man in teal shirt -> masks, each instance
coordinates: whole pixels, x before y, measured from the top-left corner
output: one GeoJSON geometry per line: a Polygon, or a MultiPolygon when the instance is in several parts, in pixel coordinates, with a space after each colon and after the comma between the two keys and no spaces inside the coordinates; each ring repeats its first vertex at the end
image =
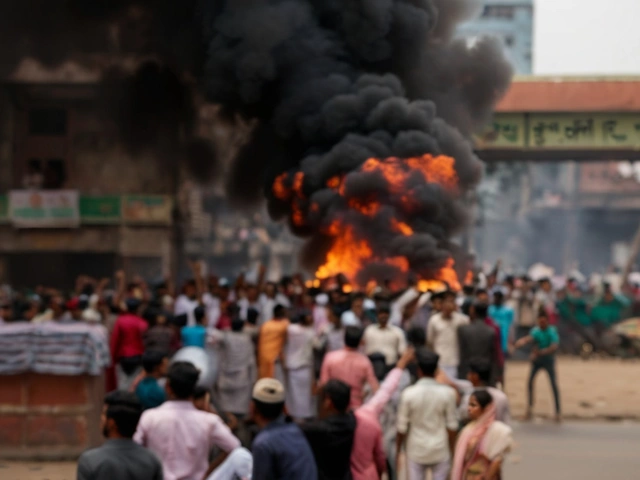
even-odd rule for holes
{"type": "Polygon", "coordinates": [[[631,302],[625,297],[622,295],[615,295],[609,285],[605,285],[604,295],[600,301],[593,306],[591,313],[591,317],[594,323],[599,326],[601,330],[609,328],[622,320],[624,311],[629,307],[631,302]]]}
{"type": "Polygon", "coordinates": [[[533,390],[534,380],[536,375],[541,369],[547,371],[550,381],[554,397],[556,416],[556,421],[560,423],[561,417],[560,398],[556,380],[555,361],[555,354],[559,345],[559,336],[556,327],[550,325],[547,313],[542,308],[538,315],[538,326],[533,328],[528,336],[524,337],[516,342],[515,347],[520,348],[525,345],[529,344],[533,344],[533,351],[531,355],[531,369],[528,384],[528,402],[527,419],[532,418],[533,400],[534,402],[533,390]]]}
{"type": "Polygon", "coordinates": [[[514,320],[514,310],[504,304],[505,296],[503,290],[498,290],[494,292],[494,304],[489,307],[488,313],[489,317],[493,320],[500,330],[502,352],[508,352],[509,350],[508,345],[511,334],[511,330],[514,320]]]}
{"type": "Polygon", "coordinates": [[[206,319],[206,313],[203,307],[199,306],[194,311],[194,316],[196,321],[196,325],[182,327],[181,331],[182,347],[194,347],[205,348],[207,336],[207,328],[205,327],[206,319]]]}
{"type": "Polygon", "coordinates": [[[166,376],[169,362],[167,354],[163,352],[153,351],[148,351],[143,354],[142,361],[145,375],[135,388],[135,393],[144,409],[159,407],[166,399],[165,389],[159,385],[158,380],[166,376]]]}

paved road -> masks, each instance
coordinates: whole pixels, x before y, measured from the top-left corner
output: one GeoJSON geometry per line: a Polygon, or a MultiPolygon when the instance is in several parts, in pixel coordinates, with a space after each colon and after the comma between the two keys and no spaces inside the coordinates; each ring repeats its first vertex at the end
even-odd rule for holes
{"type": "MultiPolygon", "coordinates": [[[[551,423],[518,424],[515,428],[516,447],[507,460],[503,477],[506,480],[634,480],[640,478],[640,457],[637,452],[640,445],[640,423],[568,423],[559,426],[551,423]]],[[[73,480],[75,476],[75,467],[73,463],[13,463],[0,461],[0,480],[73,480]]]]}
{"type": "Polygon", "coordinates": [[[514,427],[517,446],[507,461],[503,475],[506,480],[629,480],[640,478],[640,458],[638,447],[640,443],[640,424],[634,423],[567,423],[559,426],[551,423],[518,424],[514,427]]]}

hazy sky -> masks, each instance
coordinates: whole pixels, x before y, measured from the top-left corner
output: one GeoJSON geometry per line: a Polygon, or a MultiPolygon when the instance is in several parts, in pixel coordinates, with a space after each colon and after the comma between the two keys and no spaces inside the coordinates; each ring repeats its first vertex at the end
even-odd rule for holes
{"type": "Polygon", "coordinates": [[[640,75],[640,0],[535,0],[534,41],[533,45],[534,73],[538,75],[640,75]]]}

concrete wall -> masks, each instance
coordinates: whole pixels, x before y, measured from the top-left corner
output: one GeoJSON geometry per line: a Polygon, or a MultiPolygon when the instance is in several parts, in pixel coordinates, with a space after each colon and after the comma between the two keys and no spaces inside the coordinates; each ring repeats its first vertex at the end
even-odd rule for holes
{"type": "Polygon", "coordinates": [[[176,171],[171,166],[173,162],[159,159],[154,151],[142,151],[133,155],[119,141],[113,125],[100,118],[95,108],[88,106],[84,108],[74,108],[72,112],[73,123],[72,142],[72,151],[69,170],[69,187],[88,194],[174,194],[177,189],[176,171]]]}
{"type": "Polygon", "coordinates": [[[74,459],[86,449],[97,446],[101,443],[100,420],[104,394],[104,376],[58,376],[27,373],[13,376],[0,376],[0,458],[11,459],[74,459]]]}
{"type": "Polygon", "coordinates": [[[12,186],[13,178],[12,166],[13,146],[13,110],[8,92],[4,89],[0,89],[0,191],[6,191],[12,186]]]}

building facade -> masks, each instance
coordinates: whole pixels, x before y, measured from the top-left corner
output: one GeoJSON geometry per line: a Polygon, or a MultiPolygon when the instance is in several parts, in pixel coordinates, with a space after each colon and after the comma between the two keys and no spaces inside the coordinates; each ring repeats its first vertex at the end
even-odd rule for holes
{"type": "Polygon", "coordinates": [[[497,37],[501,39],[508,57],[514,67],[516,74],[527,75],[532,73],[533,8],[533,0],[485,0],[480,15],[475,19],[462,25],[459,29],[459,35],[470,38],[489,35],[497,37]]]}
{"type": "Polygon", "coordinates": [[[0,274],[0,283],[7,282],[17,286],[30,287],[37,285],[72,286],[77,275],[86,274],[96,277],[110,277],[116,269],[122,268],[152,276],[170,270],[172,257],[174,196],[177,189],[175,172],[171,172],[149,152],[132,153],[124,147],[97,107],[98,83],[86,78],[56,82],[42,70],[30,78],[6,81],[0,87],[0,274]]]}

